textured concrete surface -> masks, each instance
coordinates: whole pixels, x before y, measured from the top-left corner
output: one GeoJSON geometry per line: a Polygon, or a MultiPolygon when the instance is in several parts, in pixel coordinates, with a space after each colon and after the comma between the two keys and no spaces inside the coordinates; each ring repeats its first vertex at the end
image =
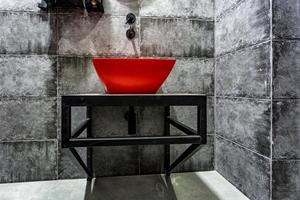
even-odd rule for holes
{"type": "Polygon", "coordinates": [[[297,0],[291,0],[287,1],[283,0],[274,0],[273,3],[273,36],[276,38],[300,38],[300,2],[297,0]]]}
{"type": "Polygon", "coordinates": [[[252,0],[248,0],[241,3],[234,9],[227,13],[215,22],[215,33],[216,49],[215,53],[218,55],[230,52],[243,47],[253,45],[265,40],[270,39],[270,1],[252,0]]]}
{"type": "MultiPolygon", "coordinates": [[[[139,107],[136,109],[137,119],[137,130],[138,135],[143,136],[153,136],[155,135],[160,136],[164,135],[164,107],[139,107]]],[[[164,171],[164,145],[139,145],[139,156],[140,174],[144,174],[163,173],[164,171]]]]}
{"type": "Polygon", "coordinates": [[[105,14],[116,15],[126,15],[129,13],[133,13],[136,15],[140,14],[139,13],[139,0],[110,0],[108,1],[103,1],[104,11],[105,9],[105,14]]]}
{"type": "Polygon", "coordinates": [[[11,96],[9,97],[18,96],[56,96],[57,89],[56,80],[56,58],[49,56],[0,56],[0,92],[1,96],[11,96]]]}
{"type": "Polygon", "coordinates": [[[95,71],[92,63],[92,59],[88,57],[60,57],[58,60],[59,65],[58,76],[59,83],[58,84],[58,89],[59,95],[73,94],[84,93],[104,93],[103,87],[95,71]]]}
{"type": "MultiPolygon", "coordinates": [[[[0,54],[5,54],[0,56],[0,96],[10,96],[1,107],[4,120],[0,124],[4,130],[0,140],[10,141],[19,140],[37,140],[52,139],[60,145],[60,95],[75,93],[104,93],[103,89],[94,71],[91,61],[92,56],[140,56],[141,39],[139,35],[140,9],[146,18],[156,20],[167,18],[165,32],[169,25],[174,27],[175,33],[169,32],[171,37],[169,43],[173,45],[171,50],[172,56],[192,56],[188,58],[181,58],[171,81],[166,86],[167,91],[162,90],[159,92],[194,93],[206,93],[213,96],[214,85],[213,80],[213,53],[214,49],[213,34],[213,1],[191,1],[177,2],[165,1],[109,0],[104,1],[105,15],[91,14],[87,18],[83,18],[83,12],[76,9],[54,9],[47,14],[36,7],[37,0],[2,0],[0,4],[0,54]],[[134,42],[128,41],[124,35],[129,26],[125,24],[125,15],[131,11],[138,16],[136,28],[138,34],[134,42]],[[58,97],[56,99],[32,101],[28,96],[58,97]],[[164,13],[158,11],[164,3],[170,4],[164,13]],[[202,60],[191,57],[206,57],[202,60]],[[196,76],[198,81],[191,82],[196,76]],[[18,102],[16,107],[12,102],[18,102]],[[174,55],[172,51],[179,53],[174,55]]],[[[116,174],[137,173],[161,172],[161,168],[163,155],[160,147],[139,147],[130,148],[108,148],[96,151],[95,157],[107,154],[99,160],[102,175],[116,174]],[[124,164],[119,171],[116,166],[120,166],[124,164]],[[115,158],[116,162],[109,162],[115,158]],[[103,166],[103,162],[109,164],[103,166]]],[[[84,172],[67,149],[61,149],[59,145],[55,150],[58,154],[56,170],[59,178],[76,178],[85,176],[84,172]]],[[[145,112],[139,115],[138,129],[141,134],[160,134],[163,127],[161,110],[149,109],[144,117],[145,112]]],[[[104,127],[95,126],[98,130],[102,130],[101,134],[113,134],[118,135],[127,134],[127,123],[123,118],[122,108],[121,116],[109,118],[116,126],[109,133],[110,126],[104,127]]],[[[81,109],[72,111],[74,115],[72,128],[82,120],[81,109]]],[[[210,108],[209,115],[209,131],[213,132],[213,113],[210,108]]],[[[85,158],[85,148],[78,148],[79,154],[85,158]]],[[[13,157],[13,151],[6,155],[8,159],[13,157]]],[[[119,113],[120,109],[114,109],[111,113],[119,113]]],[[[164,41],[167,37],[162,37],[158,42],[164,41]]],[[[159,30],[160,36],[164,36],[164,32],[159,30]]],[[[189,118],[184,116],[185,122],[189,122],[189,118]]],[[[196,171],[198,164],[192,165],[196,171]]],[[[103,114],[100,108],[98,117],[103,114]]],[[[107,111],[103,116],[111,114],[107,111]]],[[[150,30],[152,27],[143,26],[150,30]]]]}
{"type": "Polygon", "coordinates": [[[40,8],[38,8],[37,4],[41,2],[38,0],[20,0],[1,0],[0,9],[0,10],[5,11],[5,10],[10,11],[34,11],[36,12],[40,10],[40,8]]]}
{"type": "Polygon", "coordinates": [[[251,100],[242,99],[217,98],[216,105],[216,133],[228,139],[236,142],[252,150],[269,157],[270,155],[270,145],[271,123],[271,101],[249,99],[251,100]]]}
{"type": "Polygon", "coordinates": [[[9,53],[26,54],[54,54],[56,51],[56,35],[55,16],[46,14],[37,14],[26,12],[0,12],[0,33],[1,31],[0,40],[0,53],[3,54],[9,53]]]}
{"type": "MultiPolygon", "coordinates": [[[[163,108],[152,108],[140,108],[138,112],[138,120],[139,133],[142,135],[163,135],[163,108]]],[[[164,146],[140,146],[139,152],[140,156],[140,170],[141,174],[145,174],[163,172],[164,162],[164,146]]],[[[213,169],[213,136],[210,136],[207,145],[203,145],[203,148],[183,165],[174,170],[178,172],[185,171],[210,170],[213,169]]],[[[176,119],[185,124],[195,129],[197,128],[196,118],[197,114],[196,111],[196,107],[192,106],[178,106],[171,108],[171,116],[176,119]]],[[[212,97],[208,99],[207,113],[208,121],[207,125],[209,134],[213,134],[214,130],[213,99],[212,97]]],[[[171,149],[171,157],[173,161],[177,157],[190,145],[173,145],[171,149]]],[[[175,128],[171,126],[171,135],[180,135],[184,133],[175,128]]]]}
{"type": "MultiPolygon", "coordinates": [[[[77,161],[72,154],[69,149],[66,149],[62,148],[59,144],[58,151],[58,178],[61,179],[82,178],[86,177],[86,173],[85,172],[77,161]]],[[[84,120],[86,119],[86,108],[84,107],[73,107],[71,111],[72,113],[71,125],[72,131],[84,120]]],[[[86,148],[76,148],[77,151],[83,160],[86,161],[86,148]]],[[[60,145],[61,137],[61,133],[60,128],[61,126],[60,119],[61,121],[60,114],[58,116],[58,140],[60,145]]],[[[58,99],[58,113],[60,113],[61,107],[60,105],[62,100],[58,99]]],[[[86,131],[85,131],[78,137],[85,137],[86,135],[86,131]]]]}
{"type": "Polygon", "coordinates": [[[209,21],[201,21],[186,19],[170,19],[172,18],[165,19],[141,18],[141,54],[144,56],[173,56],[196,57],[213,57],[214,45],[214,36],[213,32],[214,28],[214,23],[209,21]]]}
{"type": "Polygon", "coordinates": [[[27,200],[31,199],[40,200],[98,200],[130,200],[134,199],[153,200],[197,200],[201,199],[210,200],[248,200],[248,198],[239,191],[219,174],[213,170],[208,172],[184,173],[172,174],[170,178],[166,178],[162,175],[135,176],[111,177],[95,179],[91,182],[88,182],[84,179],[68,180],[33,182],[24,183],[4,184],[0,184],[0,196],[5,200],[13,200],[20,199],[27,200]]]}
{"type": "Polygon", "coordinates": [[[273,161],[272,167],[273,172],[272,191],[272,199],[275,200],[296,200],[300,199],[300,161],[298,160],[291,160],[289,161],[273,161]]]}
{"type": "Polygon", "coordinates": [[[247,196],[251,199],[268,200],[270,199],[270,162],[272,161],[264,157],[260,156],[229,141],[223,139],[219,137],[216,137],[215,159],[216,169],[221,175],[234,185],[247,196]]]}
{"type": "MultiPolygon", "coordinates": [[[[193,129],[197,129],[197,123],[196,121],[197,111],[195,106],[174,106],[172,107],[171,108],[171,116],[181,122],[193,128],[193,129]]],[[[207,128],[208,134],[214,134],[214,97],[208,97],[207,100],[207,128]]],[[[171,128],[172,133],[177,134],[181,132],[176,129],[171,128]]]]}
{"type": "Polygon", "coordinates": [[[222,16],[219,15],[223,15],[230,11],[239,5],[240,2],[242,2],[242,0],[215,0],[215,15],[216,19],[218,19],[222,16]]]}
{"type": "Polygon", "coordinates": [[[291,41],[285,40],[287,41],[274,42],[273,45],[273,58],[274,56],[273,63],[273,98],[300,98],[300,86],[299,88],[300,82],[300,41],[294,40],[296,41],[291,41]]]}
{"type": "Polygon", "coordinates": [[[91,15],[87,18],[85,18],[81,15],[75,14],[62,15],[58,15],[58,54],[79,55],[96,55],[111,56],[115,55],[122,56],[139,56],[139,31],[137,30],[137,34],[135,39],[131,41],[126,38],[126,32],[129,26],[125,24],[125,16],[109,16],[91,15]]]}
{"type": "MultiPolygon", "coordinates": [[[[138,146],[121,146],[119,147],[100,147],[94,148],[94,159],[93,163],[95,171],[95,175],[98,176],[125,175],[124,174],[130,175],[131,174],[138,174],[139,172],[138,146]]],[[[128,107],[99,107],[93,109],[93,114],[92,131],[94,137],[106,137],[129,136],[127,130],[127,126],[128,124],[124,117],[125,113],[128,111],[128,107]]]]}
{"type": "Polygon", "coordinates": [[[214,7],[214,1],[212,0],[196,0],[198,1],[192,0],[179,1],[169,0],[141,0],[141,5],[140,16],[145,16],[168,17],[188,17],[206,19],[213,20],[214,14],[213,5],[214,7]]]}
{"type": "Polygon", "coordinates": [[[0,100],[0,130],[1,134],[0,136],[0,140],[4,141],[27,140],[31,139],[36,140],[47,139],[52,138],[52,139],[56,138],[56,121],[57,117],[56,112],[56,103],[55,98],[44,99],[44,98],[20,98],[16,100],[10,100],[4,99],[0,100]]]}
{"type": "MultiPolygon", "coordinates": [[[[109,16],[124,16],[124,20],[125,20],[125,16],[129,13],[133,13],[138,16],[139,14],[139,0],[106,0],[108,1],[103,1],[104,13],[104,15],[109,16]]],[[[81,8],[77,7],[78,8],[72,7],[74,8],[66,7],[58,7],[57,9],[57,13],[62,14],[71,14],[71,13],[75,14],[79,16],[83,16],[83,11],[81,8]]],[[[81,4],[81,1],[72,1],[75,2],[76,5],[81,4]]],[[[90,16],[94,15],[92,13],[88,13],[89,17],[90,16]]],[[[99,15],[99,12],[94,14],[99,15]]]]}
{"type": "Polygon", "coordinates": [[[209,59],[205,60],[196,58],[178,58],[172,71],[167,79],[162,86],[161,91],[163,93],[186,93],[214,95],[214,63],[213,59],[209,59]]]}
{"type": "Polygon", "coordinates": [[[293,100],[275,100],[273,103],[273,157],[283,159],[300,159],[300,101],[298,98],[293,100]]]}
{"type": "Polygon", "coordinates": [[[270,48],[270,44],[266,43],[257,46],[246,48],[236,52],[224,55],[224,56],[216,58],[216,96],[226,96],[247,97],[266,98],[270,98],[271,86],[271,71],[270,54],[271,56],[270,48]]]}
{"type": "MultiPolygon", "coordinates": [[[[213,135],[209,135],[207,139],[207,144],[203,145],[202,146],[199,151],[190,158],[184,163],[181,165],[177,166],[174,170],[174,172],[190,172],[199,170],[202,171],[206,171],[213,170],[214,168],[214,137],[213,135]]],[[[171,145],[171,162],[173,162],[191,145],[171,145]]]]}
{"type": "Polygon", "coordinates": [[[19,182],[41,180],[57,179],[57,141],[52,140],[50,141],[43,141],[11,142],[0,142],[0,158],[1,162],[0,169],[0,182],[19,182]]]}

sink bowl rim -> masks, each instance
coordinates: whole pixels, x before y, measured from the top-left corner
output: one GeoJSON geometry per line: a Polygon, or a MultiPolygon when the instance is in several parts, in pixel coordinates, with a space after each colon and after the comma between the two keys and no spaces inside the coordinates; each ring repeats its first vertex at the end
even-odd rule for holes
{"type": "Polygon", "coordinates": [[[107,59],[114,60],[165,60],[176,61],[176,58],[168,57],[93,57],[93,60],[109,60],[107,59]]]}

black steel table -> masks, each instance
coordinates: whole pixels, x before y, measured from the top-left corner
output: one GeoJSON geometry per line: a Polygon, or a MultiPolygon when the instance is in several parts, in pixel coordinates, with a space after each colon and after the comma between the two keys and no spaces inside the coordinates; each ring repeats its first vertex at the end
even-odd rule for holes
{"type": "Polygon", "coordinates": [[[184,162],[200,149],[202,145],[207,143],[207,124],[206,107],[207,97],[203,95],[185,94],[177,94],[171,95],[167,94],[141,95],[114,95],[92,94],[77,94],[75,95],[68,95],[62,96],[62,114],[61,123],[62,129],[61,133],[62,143],[62,148],[69,148],[72,153],[88,175],[88,181],[93,178],[92,156],[93,154],[93,146],[113,146],[136,145],[165,145],[165,163],[164,163],[166,175],[170,175],[171,171],[178,165],[184,162]],[[136,106],[160,106],[164,107],[164,136],[141,136],[119,137],[103,137],[97,138],[93,137],[91,129],[92,120],[92,108],[100,106],[128,106],[129,110],[127,115],[128,123],[128,134],[136,134],[135,124],[136,120],[134,108],[136,106]],[[197,106],[197,131],[176,120],[170,116],[170,106],[197,106]],[[77,106],[84,106],[87,108],[86,119],[73,131],[71,131],[71,107],[75,107],[77,106]],[[171,165],[170,163],[170,144],[191,144],[171,165]],[[87,147],[87,163],[86,165],[75,149],[75,147],[87,147]],[[170,125],[174,126],[186,135],[170,135],[170,125]],[[84,138],[77,138],[86,129],[87,136],[84,138]]]}

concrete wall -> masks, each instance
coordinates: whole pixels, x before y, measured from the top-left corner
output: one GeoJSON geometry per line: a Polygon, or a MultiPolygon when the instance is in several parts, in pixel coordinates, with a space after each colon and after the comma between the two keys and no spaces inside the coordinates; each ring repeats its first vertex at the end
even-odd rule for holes
{"type": "Polygon", "coordinates": [[[299,137],[300,131],[299,126],[300,122],[299,105],[300,72],[299,47],[300,30],[299,15],[299,1],[283,1],[277,0],[269,1],[247,0],[215,0],[215,45],[216,61],[215,68],[216,72],[215,81],[216,107],[216,139],[215,156],[216,170],[230,181],[251,199],[287,199],[292,200],[300,198],[300,165],[299,159],[300,143],[299,137]]]}
{"type": "Polygon", "coordinates": [[[271,6],[270,1],[252,0],[231,0],[227,1],[223,0],[216,0],[215,32],[216,76],[215,90],[216,94],[216,139],[215,156],[216,170],[220,173],[251,199],[256,199],[265,200],[270,199],[271,189],[271,126],[272,99],[271,98],[271,81],[272,77],[271,66],[271,6]]]}
{"type": "MultiPolygon", "coordinates": [[[[208,105],[209,125],[209,144],[184,165],[175,170],[180,171],[213,170],[213,139],[214,127],[213,116],[214,74],[214,5],[212,0],[190,1],[143,0],[104,0],[105,15],[101,17],[97,14],[90,14],[88,18],[84,18],[81,10],[71,10],[55,9],[48,13],[41,12],[37,7],[38,0],[2,0],[0,4],[0,107],[0,156],[1,160],[0,171],[0,182],[12,182],[86,177],[84,172],[68,151],[60,148],[60,96],[64,94],[81,93],[105,93],[95,74],[91,62],[93,56],[109,57],[130,56],[164,56],[177,58],[177,63],[169,78],[161,89],[160,93],[189,93],[206,94],[210,96],[208,105]],[[130,12],[137,14],[137,37],[133,42],[126,40],[125,33],[128,27],[125,23],[125,16],[130,12]]],[[[94,160],[96,176],[158,173],[162,171],[163,161],[163,147],[131,147],[96,148],[94,160]]],[[[127,123],[123,116],[128,108],[97,108],[93,113],[94,120],[93,131],[95,136],[114,135],[127,135],[127,123]]],[[[162,134],[163,128],[162,108],[138,108],[138,134],[145,135],[162,134]]],[[[185,108],[172,108],[172,114],[177,118],[195,127],[195,108],[191,107],[185,108]]],[[[73,129],[84,117],[84,108],[73,109],[73,129]]],[[[183,151],[183,146],[172,147],[172,159],[183,151]]],[[[86,151],[83,149],[79,151],[84,156],[86,151]]]]}
{"type": "Polygon", "coordinates": [[[273,0],[273,141],[272,184],[272,192],[274,200],[293,200],[300,199],[300,2],[296,0],[282,1],[284,0],[273,0]]]}

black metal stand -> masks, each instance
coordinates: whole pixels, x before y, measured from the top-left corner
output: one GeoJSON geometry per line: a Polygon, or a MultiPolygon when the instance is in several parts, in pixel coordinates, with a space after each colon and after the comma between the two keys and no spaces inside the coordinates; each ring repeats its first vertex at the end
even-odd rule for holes
{"type": "Polygon", "coordinates": [[[94,146],[113,146],[136,145],[165,145],[165,172],[167,177],[175,167],[184,162],[199,150],[202,144],[206,144],[207,127],[206,106],[207,96],[199,95],[68,95],[62,97],[62,148],[69,148],[72,153],[88,175],[88,180],[93,179],[93,168],[92,159],[94,146]],[[135,125],[135,121],[134,106],[164,106],[164,136],[153,136],[119,137],[111,137],[93,138],[91,129],[92,115],[91,116],[92,108],[98,106],[129,106],[128,123],[128,133],[134,134],[136,130],[135,125]],[[197,106],[197,131],[176,120],[171,118],[170,113],[170,106],[197,106]],[[86,106],[87,110],[86,114],[87,118],[71,133],[71,106],[86,106]],[[191,144],[171,165],[170,163],[170,144],[191,144]],[[87,147],[87,163],[86,165],[75,149],[75,147],[87,147]],[[187,135],[170,136],[170,125],[175,127],[187,135]],[[86,128],[87,132],[87,138],[77,138],[86,128]]]}

